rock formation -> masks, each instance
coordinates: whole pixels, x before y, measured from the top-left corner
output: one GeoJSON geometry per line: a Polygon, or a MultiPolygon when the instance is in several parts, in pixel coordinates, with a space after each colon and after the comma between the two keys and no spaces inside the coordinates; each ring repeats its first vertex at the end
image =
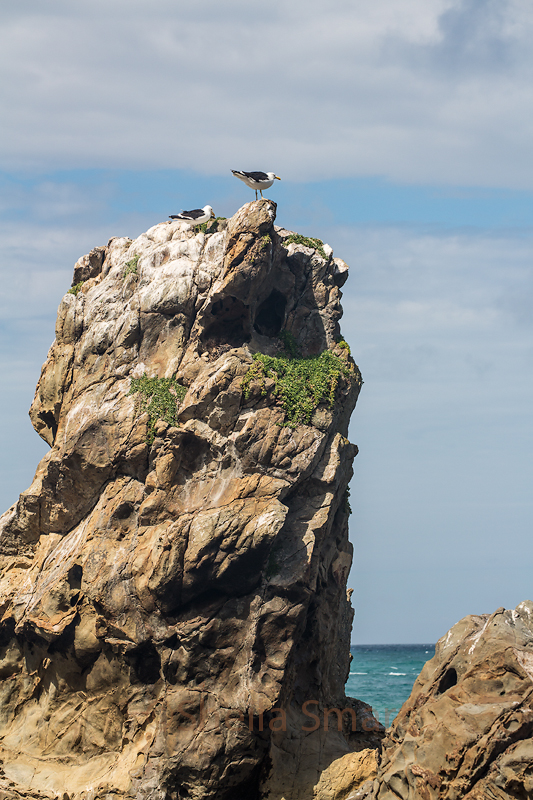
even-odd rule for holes
{"type": "Polygon", "coordinates": [[[457,623],[437,644],[435,656],[424,667],[407,702],[403,706],[384,739],[382,760],[373,792],[365,796],[385,800],[503,800],[533,798],[533,603],[525,601],[514,610],[499,609],[492,615],[470,616],[457,623]]]}
{"type": "MultiPolygon", "coordinates": [[[[34,427],[51,448],[38,466],[33,484],[0,519],[1,616],[0,785],[4,797],[155,798],[237,798],[311,796],[323,770],[336,759],[377,743],[379,735],[367,705],[344,698],[352,614],[345,586],[352,555],[347,533],[347,489],[356,448],[345,437],[362,380],[339,331],[341,291],[348,269],[327,247],[274,226],[276,204],[266,200],[246,204],[231,220],[212,222],[206,231],[195,231],[179,221],[158,224],[134,241],[116,237],[75,264],[73,287],[60,302],[54,342],[44,365],[30,414],[34,427]]],[[[324,776],[325,796],[334,796],[329,770],[324,776]]]]}

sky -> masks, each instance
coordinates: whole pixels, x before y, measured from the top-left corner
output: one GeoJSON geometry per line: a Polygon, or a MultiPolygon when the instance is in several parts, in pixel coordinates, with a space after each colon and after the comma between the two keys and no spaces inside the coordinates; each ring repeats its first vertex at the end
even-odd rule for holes
{"type": "Polygon", "coordinates": [[[4,122],[0,136],[0,511],[8,508],[31,482],[37,464],[48,448],[33,430],[27,414],[46,353],[53,340],[57,306],[71,282],[74,261],[113,236],[136,236],[179,210],[211,204],[218,216],[230,216],[253,195],[231,176],[230,169],[274,171],[283,178],[267,195],[278,203],[277,224],[326,241],[350,266],[350,278],[344,288],[342,329],[365,380],[349,436],[359,447],[351,489],[350,537],[355,549],[350,581],[355,609],[353,643],[433,643],[465,615],[487,613],[533,598],[531,571],[532,542],[533,236],[533,7],[528,0],[292,0],[183,3],[178,0],[95,0],[85,4],[59,0],[17,0],[0,8],[0,98],[4,122]]]}

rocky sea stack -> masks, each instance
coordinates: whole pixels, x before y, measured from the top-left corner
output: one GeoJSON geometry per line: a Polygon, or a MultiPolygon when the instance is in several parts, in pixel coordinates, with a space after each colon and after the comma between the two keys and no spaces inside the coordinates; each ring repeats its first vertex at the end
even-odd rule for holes
{"type": "Polygon", "coordinates": [[[533,795],[533,603],[525,600],[513,610],[497,609],[493,614],[468,616],[456,624],[437,644],[434,658],[427,662],[414,685],[410,698],[405,702],[385,737],[379,773],[368,800],[508,800],[529,800],[533,795]]]}
{"type": "Polygon", "coordinates": [[[325,246],[274,226],[276,204],[263,200],[245,205],[231,220],[211,222],[203,232],[178,221],[158,224],[135,240],[116,238],[77,261],[72,288],[61,300],[54,341],[41,374],[30,414],[35,429],[50,446],[29,489],[0,519],[1,605],[0,789],[3,797],[134,798],[289,798],[333,795],[330,764],[337,759],[348,793],[375,769],[375,750],[381,734],[366,705],[344,697],[352,613],[345,585],[352,555],[348,537],[348,485],[357,448],[347,440],[348,423],[362,380],[339,331],[340,298],[348,267],[325,246]],[[326,709],[345,709],[339,731],[338,714],[326,709]]]}

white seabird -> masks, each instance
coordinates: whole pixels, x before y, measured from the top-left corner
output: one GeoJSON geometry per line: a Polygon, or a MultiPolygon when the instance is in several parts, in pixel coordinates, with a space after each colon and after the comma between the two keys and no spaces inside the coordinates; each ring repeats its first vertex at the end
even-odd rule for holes
{"type": "Polygon", "coordinates": [[[188,211],[183,211],[179,214],[169,216],[170,219],[177,219],[185,221],[194,226],[203,224],[204,223],[215,217],[214,211],[210,205],[206,205],[203,209],[196,209],[188,211]]]}
{"type": "Polygon", "coordinates": [[[257,199],[257,191],[261,192],[261,197],[263,197],[262,190],[266,189],[271,187],[275,179],[281,180],[281,178],[272,172],[267,173],[258,171],[250,172],[234,170],[231,170],[233,175],[241,180],[249,187],[255,190],[257,199]]]}

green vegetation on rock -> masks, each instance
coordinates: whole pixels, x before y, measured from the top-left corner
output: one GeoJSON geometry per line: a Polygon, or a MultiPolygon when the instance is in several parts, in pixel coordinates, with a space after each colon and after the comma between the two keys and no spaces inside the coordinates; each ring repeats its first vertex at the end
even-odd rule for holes
{"type": "Polygon", "coordinates": [[[279,335],[279,338],[283,344],[285,352],[289,357],[293,358],[297,358],[301,355],[295,338],[293,334],[286,330],[282,330],[279,335]]]}
{"type": "Polygon", "coordinates": [[[194,231],[197,232],[201,231],[205,233],[210,232],[216,232],[211,230],[211,228],[216,225],[219,221],[223,221],[227,219],[226,217],[216,217],[206,222],[196,226],[194,226],[194,231]]]}
{"type": "Polygon", "coordinates": [[[141,398],[137,413],[149,412],[149,421],[147,441],[150,445],[155,437],[155,427],[158,420],[163,420],[170,425],[175,425],[177,417],[177,405],[185,396],[187,389],[181,385],[173,378],[150,378],[143,374],[142,378],[132,378],[129,394],[139,393],[141,398]]]}
{"type": "Polygon", "coordinates": [[[124,271],[123,272],[123,279],[129,274],[137,274],[138,270],[138,262],[140,258],[140,254],[136,254],[133,258],[126,262],[124,271]]]}
{"type": "Polygon", "coordinates": [[[314,412],[320,404],[327,404],[331,409],[334,405],[337,385],[341,376],[349,376],[353,370],[352,366],[327,349],[318,356],[303,358],[294,355],[297,351],[294,339],[288,332],[283,332],[281,337],[285,347],[285,352],[279,356],[275,357],[259,353],[253,355],[253,363],[244,377],[242,383],[243,394],[246,399],[250,396],[252,382],[260,381],[262,394],[267,395],[266,378],[271,380],[275,383],[271,391],[286,413],[285,426],[294,427],[299,424],[310,424],[314,412]]]}
{"type": "Polygon", "coordinates": [[[352,512],[352,510],[349,499],[350,497],[350,488],[348,487],[345,492],[344,497],[344,509],[345,511],[349,516],[352,512]]]}
{"type": "Polygon", "coordinates": [[[85,281],[82,280],[76,284],[71,287],[68,291],[68,293],[72,294],[76,296],[77,296],[79,292],[85,281]]]}
{"type": "Polygon", "coordinates": [[[285,237],[282,241],[283,246],[287,247],[290,243],[299,244],[314,249],[315,249],[324,260],[328,259],[323,248],[323,241],[317,238],[307,237],[300,234],[292,233],[287,237],[285,237]]]}

